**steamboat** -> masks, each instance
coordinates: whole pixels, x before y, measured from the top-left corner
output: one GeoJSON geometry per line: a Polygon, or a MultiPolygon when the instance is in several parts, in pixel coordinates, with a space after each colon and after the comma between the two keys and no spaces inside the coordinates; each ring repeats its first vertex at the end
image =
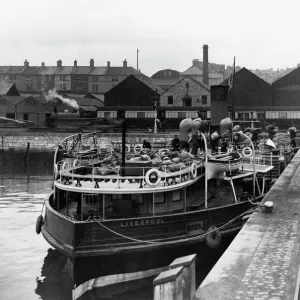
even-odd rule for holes
{"type": "Polygon", "coordinates": [[[201,119],[191,120],[183,120],[180,130],[181,143],[186,139],[188,132],[195,132],[203,137],[205,144],[205,151],[198,151],[194,155],[184,149],[177,151],[168,147],[161,149],[148,149],[139,144],[126,144],[126,135],[125,122],[121,123],[122,129],[122,149],[101,144],[102,133],[75,134],[61,141],[54,154],[54,167],[53,191],[44,202],[44,214],[38,218],[36,232],[41,232],[49,244],[68,257],[71,278],[74,283],[74,298],[78,298],[88,289],[156,275],[165,269],[177,257],[197,252],[204,256],[228,237],[236,234],[243,224],[243,216],[251,213],[265,194],[265,176],[273,167],[255,159],[255,155],[251,156],[236,152],[219,155],[209,155],[205,136],[201,131],[201,119]],[[243,189],[241,182],[246,178],[254,181],[253,189],[243,189]],[[258,174],[262,175],[264,187],[261,186],[258,174]],[[89,272],[80,272],[84,269],[89,272]],[[218,174],[215,179],[213,174],[218,174]]]}

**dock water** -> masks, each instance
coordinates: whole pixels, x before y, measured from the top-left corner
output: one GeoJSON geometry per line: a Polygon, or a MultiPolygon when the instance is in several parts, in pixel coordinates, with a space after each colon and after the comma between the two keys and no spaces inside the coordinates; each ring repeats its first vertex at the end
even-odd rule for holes
{"type": "Polygon", "coordinates": [[[285,169],[264,200],[274,202],[274,212],[265,213],[261,207],[253,214],[196,291],[195,300],[227,300],[268,299],[281,300],[298,299],[299,295],[300,273],[300,171],[300,150],[285,169]]]}

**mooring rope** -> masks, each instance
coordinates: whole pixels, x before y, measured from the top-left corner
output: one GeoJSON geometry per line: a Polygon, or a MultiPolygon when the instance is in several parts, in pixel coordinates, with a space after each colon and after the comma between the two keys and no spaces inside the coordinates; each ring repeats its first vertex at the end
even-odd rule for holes
{"type": "MultiPolygon", "coordinates": [[[[200,235],[198,235],[194,237],[184,239],[183,241],[189,241],[201,238],[206,236],[229,225],[237,219],[243,216],[244,215],[249,214],[255,211],[256,209],[256,207],[248,210],[236,217],[232,219],[223,225],[210,231],[200,235]]],[[[117,235],[126,239],[141,243],[152,244],[167,244],[174,243],[174,241],[159,242],[142,240],[137,239],[126,236],[115,231],[107,227],[100,222],[96,220],[92,220],[95,221],[104,228],[109,231],[117,235]]]]}

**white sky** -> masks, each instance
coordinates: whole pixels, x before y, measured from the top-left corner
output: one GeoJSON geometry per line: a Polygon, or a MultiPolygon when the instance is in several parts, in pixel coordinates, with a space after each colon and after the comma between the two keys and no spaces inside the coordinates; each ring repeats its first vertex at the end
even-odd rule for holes
{"type": "Polygon", "coordinates": [[[205,0],[150,0],[9,0],[2,0],[1,5],[0,32],[0,65],[23,65],[25,58],[33,65],[40,65],[43,60],[48,65],[56,65],[56,60],[61,59],[64,65],[73,65],[74,60],[78,60],[78,65],[88,65],[90,58],[94,58],[95,66],[104,66],[108,60],[112,66],[120,66],[126,57],[129,66],[136,67],[136,49],[139,48],[139,67],[143,73],[149,76],[161,69],[170,68],[180,71],[184,71],[191,66],[193,57],[202,60],[202,45],[209,44],[209,62],[232,65],[234,56],[236,56],[236,65],[250,69],[258,69],[295,67],[300,61],[300,0],[205,0]]]}

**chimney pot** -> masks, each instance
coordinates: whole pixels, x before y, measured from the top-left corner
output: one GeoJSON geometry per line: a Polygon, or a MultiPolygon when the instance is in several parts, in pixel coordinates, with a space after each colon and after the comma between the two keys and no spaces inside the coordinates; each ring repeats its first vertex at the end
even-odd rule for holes
{"type": "Polygon", "coordinates": [[[62,62],[63,61],[59,60],[57,62],[57,67],[62,67],[62,62]]]}
{"type": "Polygon", "coordinates": [[[77,67],[77,60],[75,60],[74,63],[74,67],[77,67]]]}
{"type": "Polygon", "coordinates": [[[127,67],[127,63],[126,58],[123,62],[123,67],[127,67]]]}
{"type": "Polygon", "coordinates": [[[200,63],[199,59],[193,59],[192,64],[192,65],[200,68],[200,63]]]}
{"type": "Polygon", "coordinates": [[[43,61],[41,64],[42,67],[45,67],[45,63],[43,61]]]}
{"type": "Polygon", "coordinates": [[[94,67],[94,60],[92,59],[90,59],[90,67],[94,67]]]}
{"type": "Polygon", "coordinates": [[[110,61],[107,61],[107,67],[110,67],[110,61]]]}
{"type": "Polygon", "coordinates": [[[28,67],[29,65],[29,61],[28,63],[27,59],[25,59],[24,64],[25,67],[28,67]]]}

